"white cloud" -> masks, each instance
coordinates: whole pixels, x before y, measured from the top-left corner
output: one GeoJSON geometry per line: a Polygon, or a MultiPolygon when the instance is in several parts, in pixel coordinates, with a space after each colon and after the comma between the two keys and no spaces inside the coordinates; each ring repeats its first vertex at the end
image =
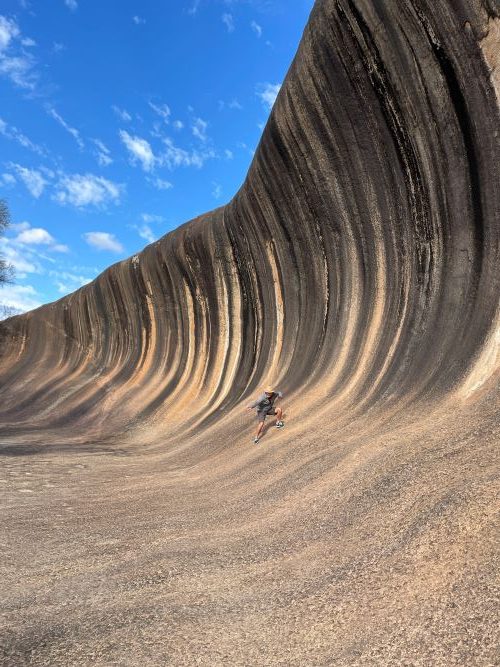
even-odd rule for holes
{"type": "Polygon", "coordinates": [[[46,109],[48,114],[58,122],[75,140],[80,148],[80,149],[84,149],[84,143],[80,136],[80,134],[78,130],[68,125],[68,123],[58,114],[54,108],[47,106],[46,109]]]}
{"type": "Polygon", "coordinates": [[[0,177],[0,179],[2,183],[2,185],[7,186],[9,187],[14,185],[16,181],[15,177],[8,173],[3,173],[0,177]]]}
{"type": "Polygon", "coordinates": [[[113,252],[120,253],[124,251],[122,244],[118,241],[114,235],[106,232],[88,232],[83,235],[83,237],[89,245],[99,250],[108,250],[113,252]]]}
{"type": "Polygon", "coordinates": [[[233,159],[234,156],[232,151],[226,148],[224,152],[226,159],[230,160],[233,159]]]}
{"type": "Polygon", "coordinates": [[[146,223],[160,223],[165,221],[164,217],[160,215],[154,214],[142,213],[141,215],[141,219],[146,223]]]}
{"type": "Polygon", "coordinates": [[[193,4],[191,6],[188,10],[188,13],[191,15],[196,15],[197,12],[200,4],[201,0],[193,0],[193,4]]]}
{"type": "Polygon", "coordinates": [[[22,313],[23,311],[17,308],[3,304],[0,304],[0,321],[4,320],[22,313]]]}
{"type": "Polygon", "coordinates": [[[220,112],[226,108],[233,110],[235,109],[238,110],[242,110],[243,108],[239,101],[237,99],[233,98],[233,99],[226,103],[225,101],[221,100],[218,101],[218,106],[220,112]]]}
{"type": "Polygon", "coordinates": [[[222,192],[222,187],[219,183],[213,182],[212,184],[214,188],[212,192],[212,196],[216,199],[220,199],[222,192]]]}
{"type": "Polygon", "coordinates": [[[17,223],[11,223],[9,226],[9,231],[13,231],[20,232],[30,228],[31,226],[28,222],[24,221],[23,222],[17,223]]]}
{"type": "Polygon", "coordinates": [[[192,127],[192,131],[193,135],[203,142],[206,142],[208,138],[206,132],[208,126],[207,122],[200,118],[196,118],[192,127]]]}
{"type": "Polygon", "coordinates": [[[0,289],[0,302],[6,306],[17,309],[22,312],[25,312],[33,309],[39,307],[42,303],[34,287],[30,285],[5,284],[0,289]]]}
{"type": "Polygon", "coordinates": [[[262,27],[253,20],[250,25],[251,25],[252,30],[256,33],[257,37],[260,38],[262,34],[262,27]]]}
{"type": "Polygon", "coordinates": [[[145,224],[138,228],[139,237],[140,236],[144,239],[150,243],[152,243],[156,241],[156,237],[150,227],[146,224],[145,224]]]}
{"type": "Polygon", "coordinates": [[[130,135],[128,132],[121,130],[119,136],[131,155],[131,160],[134,165],[137,160],[141,163],[144,170],[149,172],[153,170],[157,160],[148,141],[139,137],[130,135]]]}
{"type": "Polygon", "coordinates": [[[255,154],[255,150],[251,149],[246,143],[242,142],[237,142],[237,147],[243,150],[252,156],[255,154]]]}
{"type": "Polygon", "coordinates": [[[114,183],[104,178],[87,173],[83,175],[77,174],[62,177],[58,184],[54,199],[61,204],[69,204],[79,207],[84,207],[89,205],[102,207],[110,203],[118,203],[123,189],[123,185],[114,183]]]}
{"type": "Polygon", "coordinates": [[[4,16],[0,15],[0,52],[6,50],[9,46],[13,39],[17,38],[20,34],[19,27],[15,21],[4,16]]]}
{"type": "Polygon", "coordinates": [[[40,155],[45,155],[46,151],[38,145],[34,143],[19,130],[15,126],[9,125],[0,117],[0,134],[8,138],[17,142],[24,147],[27,148],[40,155]]]}
{"type": "Polygon", "coordinates": [[[176,120],[172,123],[173,127],[177,130],[179,130],[183,129],[184,125],[182,121],[178,120],[176,120]]]}
{"type": "Polygon", "coordinates": [[[171,113],[171,111],[167,104],[163,104],[157,105],[150,101],[148,104],[155,112],[158,115],[168,124],[171,113]]]}
{"type": "Polygon", "coordinates": [[[33,57],[29,54],[23,51],[19,53],[12,52],[12,48],[15,41],[19,38],[22,40],[20,30],[15,20],[0,15],[0,75],[4,75],[14,83],[20,87],[33,90],[35,88],[36,76],[33,71],[34,63],[33,57]]]}
{"type": "Polygon", "coordinates": [[[57,42],[53,42],[53,44],[52,48],[55,53],[58,53],[66,49],[65,45],[61,43],[57,42]]]}
{"type": "Polygon", "coordinates": [[[15,163],[10,163],[6,166],[15,171],[17,175],[22,181],[33,196],[38,199],[43,192],[48,182],[43,176],[41,172],[34,169],[27,168],[15,163]]]}
{"type": "Polygon", "coordinates": [[[26,278],[28,274],[46,274],[44,263],[57,264],[56,259],[45,252],[68,252],[68,247],[58,243],[47,230],[40,228],[33,228],[29,223],[25,222],[15,223],[9,226],[9,232],[16,232],[16,238],[0,237],[0,251],[8,262],[14,266],[16,279],[20,280],[26,278]]]}
{"type": "Polygon", "coordinates": [[[32,58],[29,56],[16,56],[8,57],[0,54],[0,75],[3,75],[10,79],[18,86],[22,88],[33,90],[35,87],[36,76],[32,70],[34,64],[32,58]]]}
{"type": "Polygon", "coordinates": [[[173,184],[169,181],[159,178],[155,178],[154,180],[150,181],[155,188],[161,191],[170,190],[173,186],[173,184]]]}
{"type": "Polygon", "coordinates": [[[117,116],[124,122],[129,122],[132,120],[132,116],[129,114],[127,110],[121,109],[113,104],[112,109],[117,116]]]}
{"type": "Polygon", "coordinates": [[[11,230],[19,232],[16,238],[10,240],[11,243],[25,245],[44,245],[48,247],[48,249],[58,252],[68,252],[69,248],[63,244],[58,244],[54,238],[46,229],[33,227],[28,222],[23,222],[10,226],[11,230]]]}
{"type": "Polygon", "coordinates": [[[263,104],[266,109],[271,110],[274,104],[281,87],[281,84],[262,83],[257,86],[256,94],[261,100],[263,104]]]}
{"type": "Polygon", "coordinates": [[[221,18],[222,22],[224,23],[226,27],[228,32],[231,33],[233,32],[235,28],[234,21],[232,14],[228,13],[224,13],[221,18]]]}
{"type": "Polygon", "coordinates": [[[21,40],[21,44],[26,47],[32,47],[36,46],[36,42],[33,39],[29,38],[24,38],[22,39],[21,40]]]}
{"type": "Polygon", "coordinates": [[[215,150],[208,148],[202,151],[194,150],[190,152],[175,145],[170,138],[164,138],[163,142],[166,147],[160,158],[162,164],[171,170],[180,166],[194,166],[200,169],[207,160],[216,157],[215,150]]]}
{"type": "Polygon", "coordinates": [[[49,245],[53,244],[55,240],[48,231],[42,228],[29,228],[22,232],[16,237],[15,241],[20,243],[33,244],[44,244],[49,245]]]}
{"type": "Polygon", "coordinates": [[[31,245],[31,244],[38,245],[42,244],[49,246],[49,249],[59,252],[68,252],[69,248],[65,245],[57,244],[51,234],[46,230],[42,228],[29,228],[19,234],[14,240],[16,243],[31,245]]]}
{"type": "Polygon", "coordinates": [[[144,24],[146,23],[146,20],[136,15],[132,17],[133,22],[137,25],[144,24]]]}
{"type": "Polygon", "coordinates": [[[4,237],[0,239],[0,249],[3,255],[10,265],[12,264],[16,272],[16,278],[23,278],[29,273],[41,273],[42,269],[40,265],[29,250],[15,245],[11,239],[10,239],[4,237]]]}
{"type": "Polygon", "coordinates": [[[78,3],[77,0],[64,0],[66,6],[72,11],[76,11],[78,7],[78,3]]]}
{"type": "Polygon", "coordinates": [[[82,275],[77,275],[67,271],[50,270],[49,273],[50,277],[55,279],[54,283],[57,288],[59,293],[63,294],[67,294],[91,282],[93,279],[82,275]]]}
{"type": "Polygon", "coordinates": [[[110,155],[110,151],[102,141],[98,139],[91,139],[97,149],[95,152],[96,157],[100,166],[109,166],[113,161],[110,155]]]}

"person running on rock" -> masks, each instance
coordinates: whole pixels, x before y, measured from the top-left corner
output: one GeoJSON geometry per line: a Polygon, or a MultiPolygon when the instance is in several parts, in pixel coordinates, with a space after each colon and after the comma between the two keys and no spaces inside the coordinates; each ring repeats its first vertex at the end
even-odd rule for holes
{"type": "Polygon", "coordinates": [[[256,434],[254,438],[254,443],[257,444],[264,427],[265,419],[267,415],[276,415],[276,428],[283,428],[284,424],[282,420],[283,409],[279,407],[274,409],[274,404],[276,400],[282,398],[282,393],[271,388],[267,388],[264,393],[259,396],[255,402],[248,406],[248,409],[257,409],[257,414],[258,424],[256,434]]]}

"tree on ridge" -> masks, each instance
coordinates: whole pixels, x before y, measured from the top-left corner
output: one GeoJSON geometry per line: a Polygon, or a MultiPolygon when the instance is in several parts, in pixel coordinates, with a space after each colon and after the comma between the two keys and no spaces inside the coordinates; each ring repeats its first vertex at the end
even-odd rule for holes
{"type": "MultiPolygon", "coordinates": [[[[13,282],[14,274],[14,267],[5,258],[1,253],[0,255],[0,287],[8,283],[13,282]]],[[[0,199],[0,238],[3,236],[10,223],[10,214],[9,209],[5,200],[0,199]]],[[[17,308],[0,303],[0,320],[2,320],[17,314],[20,312],[17,308]]]]}

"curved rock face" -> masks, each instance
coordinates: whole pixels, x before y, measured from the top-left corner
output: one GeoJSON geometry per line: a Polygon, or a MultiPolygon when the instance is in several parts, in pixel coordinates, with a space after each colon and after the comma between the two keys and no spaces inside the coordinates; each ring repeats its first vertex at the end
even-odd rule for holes
{"type": "MultiPolygon", "coordinates": [[[[121,445],[134,457],[147,446],[151,462],[170,461],[157,479],[153,467],[135,488],[145,503],[145,488],[185,490],[182,510],[167,515],[174,535],[184,535],[195,578],[218,587],[213,599],[222,617],[205,622],[209,637],[224,637],[227,662],[206,650],[212,664],[271,664],[428,664],[489,664],[489,603],[474,597],[474,575],[491,564],[488,512],[473,515],[477,532],[472,537],[463,526],[458,548],[446,530],[448,514],[470,520],[468,497],[475,508],[489,506],[489,446],[498,436],[494,394],[499,367],[500,101],[500,8],[494,0],[400,0],[318,0],[242,187],[229,204],[189,222],[131,258],[109,268],[93,282],[65,298],[1,324],[0,414],[12,451],[28,442],[46,445],[77,440],[121,445]],[[274,627],[291,630],[285,641],[278,631],[257,655],[225,614],[222,571],[250,548],[237,541],[254,538],[271,560],[252,561],[245,574],[264,579],[253,587],[225,570],[235,588],[241,587],[274,627]],[[268,459],[250,449],[252,424],[242,418],[241,403],[267,383],[285,392],[290,420],[268,459]],[[266,578],[273,561],[298,582],[301,616],[317,640],[288,616],[295,593],[284,578],[273,588],[266,578]],[[471,604],[481,615],[482,653],[457,648],[471,604]],[[211,562],[209,528],[224,531],[225,564],[211,562]],[[392,616],[385,618],[370,592],[378,590],[382,562],[386,578],[383,595],[392,616]],[[374,612],[370,622],[342,586],[347,581],[374,612]],[[433,613],[445,619],[438,652],[424,629],[439,623],[433,613]],[[406,626],[409,649],[397,649],[397,630],[389,617],[406,626]],[[427,590],[418,585],[427,558],[434,577],[427,590]],[[349,640],[342,618],[370,639],[349,640]],[[431,531],[437,520],[435,542],[415,544],[424,529],[431,531]],[[463,578],[458,598],[448,597],[457,571],[463,578]],[[406,554],[398,582],[393,567],[398,550],[406,554]],[[471,545],[476,570],[466,570],[463,552],[471,545]],[[313,589],[322,592],[317,606],[301,605],[313,589]],[[433,543],[448,554],[446,564],[434,560],[433,543]],[[397,605],[399,587],[411,607],[403,613],[397,605]],[[472,475],[467,491],[457,491],[466,471],[472,475]],[[305,558],[305,571],[293,569],[292,558],[305,558]],[[188,482],[178,480],[178,470],[194,471],[188,482]],[[486,429],[468,437],[470,424],[486,429]],[[240,636],[242,655],[230,642],[240,636]],[[231,509],[215,510],[222,497],[231,509]],[[286,535],[277,548],[271,536],[286,535]],[[412,561],[414,548],[424,561],[412,561]],[[177,523],[182,514],[190,528],[177,523]]],[[[242,627],[268,636],[259,620],[245,616],[242,627]]],[[[164,655],[181,664],[183,653],[172,645],[164,655]]],[[[139,664],[148,657],[136,647],[139,664]]]]}
{"type": "MultiPolygon", "coordinates": [[[[197,421],[233,404],[267,380],[275,381],[288,392],[318,385],[325,399],[367,407],[380,400],[440,396],[465,379],[492,333],[498,308],[499,281],[498,254],[500,197],[498,100],[480,44],[494,20],[491,7],[460,1],[433,14],[426,3],[320,2],[315,9],[243,186],[232,202],[172,232],[134,257],[111,267],[91,284],[69,296],[4,325],[3,392],[1,396],[3,419],[19,427],[69,424],[108,430],[177,412],[197,421]]],[[[495,367],[481,369],[486,377],[495,367]]]]}

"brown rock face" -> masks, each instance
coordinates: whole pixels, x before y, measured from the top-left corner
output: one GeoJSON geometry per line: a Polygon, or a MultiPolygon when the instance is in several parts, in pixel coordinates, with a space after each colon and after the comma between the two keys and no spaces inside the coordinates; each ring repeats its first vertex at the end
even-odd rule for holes
{"type": "Polygon", "coordinates": [[[495,665],[495,614],[498,610],[495,497],[498,490],[498,382],[500,363],[500,94],[498,86],[500,5],[494,0],[400,0],[318,0],[242,188],[229,204],[189,222],[66,298],[0,324],[0,401],[3,517],[8,539],[2,559],[4,610],[0,627],[4,665],[167,665],[495,665]],[[257,448],[252,442],[254,420],[243,408],[265,383],[284,391],[285,430],[268,429],[257,448]]]}

